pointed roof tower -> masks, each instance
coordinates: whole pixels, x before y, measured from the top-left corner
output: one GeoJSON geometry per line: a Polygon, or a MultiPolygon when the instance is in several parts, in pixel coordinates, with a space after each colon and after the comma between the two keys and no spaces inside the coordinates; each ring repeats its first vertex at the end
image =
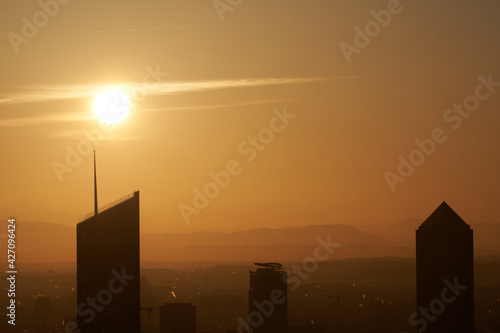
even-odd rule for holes
{"type": "Polygon", "coordinates": [[[97,184],[96,165],[96,158],[95,149],[94,151],[94,214],[97,218],[98,212],[98,208],[97,191],[97,184]]]}
{"type": "Polygon", "coordinates": [[[444,201],[420,226],[418,230],[422,229],[435,227],[448,228],[458,227],[470,229],[470,227],[450,206],[444,201]]]}

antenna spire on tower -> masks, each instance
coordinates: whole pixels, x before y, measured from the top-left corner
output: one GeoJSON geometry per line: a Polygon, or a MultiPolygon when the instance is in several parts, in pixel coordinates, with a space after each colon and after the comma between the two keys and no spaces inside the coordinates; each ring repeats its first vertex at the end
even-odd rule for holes
{"type": "Polygon", "coordinates": [[[95,149],[94,152],[94,213],[96,217],[98,214],[98,207],[97,190],[97,186],[96,167],[96,160],[95,149]]]}

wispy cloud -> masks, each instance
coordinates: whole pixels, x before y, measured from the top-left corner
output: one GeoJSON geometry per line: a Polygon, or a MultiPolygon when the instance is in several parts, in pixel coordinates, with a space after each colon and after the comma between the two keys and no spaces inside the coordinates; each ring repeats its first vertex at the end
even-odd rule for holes
{"type": "MultiPolygon", "coordinates": [[[[252,87],[260,87],[276,85],[302,84],[338,80],[352,79],[361,78],[356,76],[345,76],[343,77],[292,78],[273,78],[251,79],[227,80],[215,80],[161,83],[162,84],[152,84],[147,87],[146,92],[150,95],[162,95],[197,92],[211,90],[252,87]]],[[[8,90],[0,96],[0,105],[5,104],[13,104],[32,103],[61,100],[81,99],[93,97],[111,85],[97,85],[95,86],[64,86],[42,87],[12,88],[8,90]]],[[[117,86],[126,91],[130,91],[142,86],[142,82],[137,84],[128,84],[112,85],[117,86]]]]}
{"type": "Polygon", "coordinates": [[[204,28],[209,28],[218,26],[216,25],[206,25],[198,26],[192,25],[194,26],[182,26],[160,27],[145,27],[129,28],[115,29],[95,30],[92,32],[97,33],[112,33],[133,32],[147,32],[152,31],[175,30],[195,29],[204,28]]]}
{"type": "Polygon", "coordinates": [[[52,87],[46,87],[42,88],[38,87],[12,88],[3,89],[4,91],[0,96],[0,105],[5,104],[14,104],[35,103],[62,100],[73,100],[87,98],[94,96],[105,87],[101,86],[83,86],[59,87],[56,86],[52,87]]]}
{"type": "MultiPolygon", "coordinates": [[[[229,80],[215,80],[180,82],[173,82],[149,85],[145,91],[147,95],[155,96],[201,92],[201,91],[270,86],[297,84],[303,84],[361,78],[354,76],[340,77],[296,78],[272,78],[229,80]]],[[[37,87],[3,89],[4,93],[0,97],[0,106],[33,103],[40,103],[64,100],[74,100],[92,98],[105,89],[112,86],[131,92],[137,89],[144,89],[140,83],[121,85],[67,86],[37,87]]],[[[76,122],[92,120],[91,112],[66,112],[64,113],[47,113],[21,117],[12,116],[6,119],[0,120],[0,128],[11,127],[21,127],[60,122],[76,122]]],[[[196,105],[177,107],[138,109],[138,111],[198,110],[224,108],[250,105],[300,100],[304,98],[291,98],[289,99],[271,99],[244,101],[232,104],[196,105]]],[[[3,113],[0,108],[0,115],[3,113]]]]}
{"type": "Polygon", "coordinates": [[[64,122],[76,122],[90,120],[92,116],[88,113],[68,113],[63,116],[59,113],[47,114],[43,114],[38,116],[24,117],[15,117],[7,119],[0,120],[0,128],[11,127],[20,127],[36,125],[51,123],[64,122]]]}
{"type": "Polygon", "coordinates": [[[176,111],[203,110],[207,110],[227,108],[237,107],[242,106],[255,105],[275,103],[283,103],[295,101],[301,101],[306,99],[304,98],[285,98],[281,99],[268,99],[258,100],[244,101],[236,103],[226,104],[200,105],[194,105],[178,107],[170,107],[148,108],[142,108],[137,111],[144,112],[167,111],[176,111]]]}

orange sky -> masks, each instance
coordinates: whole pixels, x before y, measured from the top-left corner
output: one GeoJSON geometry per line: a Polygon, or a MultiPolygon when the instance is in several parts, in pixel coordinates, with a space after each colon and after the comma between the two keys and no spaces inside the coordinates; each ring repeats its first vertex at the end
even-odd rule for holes
{"type": "Polygon", "coordinates": [[[0,2],[0,67],[0,211],[3,219],[15,214],[18,219],[43,220],[71,225],[92,209],[92,157],[88,155],[60,180],[52,168],[55,161],[64,165],[68,146],[74,149],[85,140],[84,131],[96,131],[100,125],[91,108],[96,94],[110,84],[121,85],[130,92],[144,93],[124,122],[117,125],[97,146],[99,195],[101,206],[139,188],[141,192],[142,229],[148,232],[205,230],[230,230],[332,223],[359,224],[393,223],[408,217],[426,218],[444,199],[469,223],[498,222],[499,154],[500,87],[481,87],[483,97],[476,111],[466,113],[468,118],[443,118],[448,109],[476,94],[476,87],[482,84],[478,76],[500,83],[499,4],[485,1],[400,2],[400,12],[348,62],[339,46],[342,42],[354,45],[355,29],[375,20],[370,11],[387,10],[388,1],[366,1],[351,3],[344,1],[246,1],[219,17],[211,1],[111,1],[106,4],[95,1],[72,1],[65,5],[27,42],[13,48],[8,33],[22,35],[23,17],[30,19],[41,9],[37,2],[22,3],[6,0],[0,2]],[[194,188],[202,189],[211,179],[208,173],[223,170],[231,160],[241,168],[224,189],[186,223],[178,207],[182,204],[193,206],[194,188]],[[430,138],[437,127],[447,139],[402,183],[389,186],[384,173],[397,173],[400,155],[408,159],[417,147],[414,141],[430,138]],[[284,107],[294,117],[251,161],[240,151],[251,146],[249,137],[258,135],[284,107]],[[151,75],[156,69],[164,73],[158,86],[151,75]],[[140,88],[147,75],[151,84],[140,88]]]}

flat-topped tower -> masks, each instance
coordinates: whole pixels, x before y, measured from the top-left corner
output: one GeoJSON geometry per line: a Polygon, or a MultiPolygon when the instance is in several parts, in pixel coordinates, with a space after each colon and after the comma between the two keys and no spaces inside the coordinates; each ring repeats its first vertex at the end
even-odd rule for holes
{"type": "Polygon", "coordinates": [[[85,219],[77,224],[77,303],[81,308],[77,317],[78,327],[84,333],[118,332],[123,333],[140,333],[140,287],[139,212],[139,191],[120,199],[113,205],[101,208],[97,214],[85,219]],[[89,303],[89,298],[94,299],[101,311],[97,311],[89,303]]]}
{"type": "Polygon", "coordinates": [[[136,191],[105,206],[98,208],[97,197],[97,185],[94,158],[94,211],[80,220],[77,226],[77,314],[78,333],[116,333],[140,333],[140,231],[139,192],[136,191]]]}

